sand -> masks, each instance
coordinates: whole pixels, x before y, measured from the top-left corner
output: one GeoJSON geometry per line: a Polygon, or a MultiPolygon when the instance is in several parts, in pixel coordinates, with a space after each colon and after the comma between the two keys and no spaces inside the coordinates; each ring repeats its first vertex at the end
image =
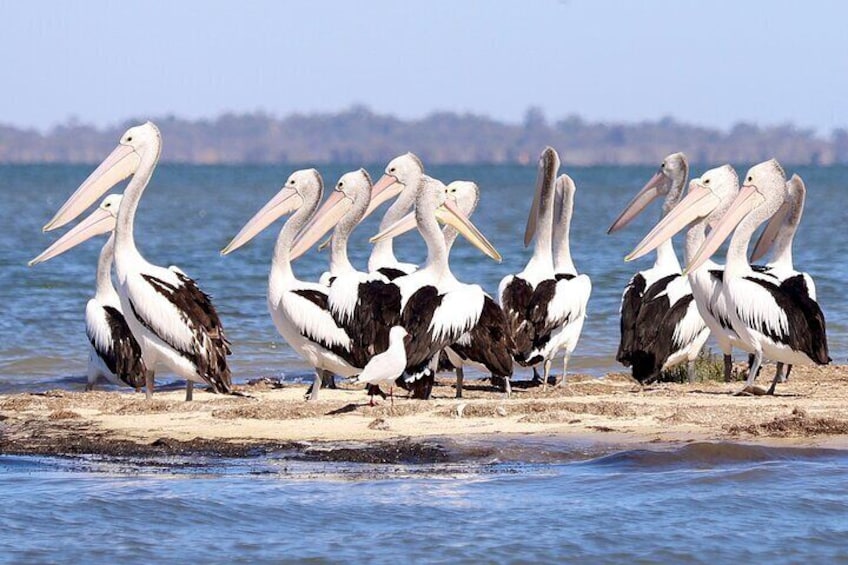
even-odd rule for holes
{"type": "MultiPolygon", "coordinates": [[[[558,436],[621,443],[678,443],[696,441],[731,441],[848,448],[848,366],[795,367],[789,383],[779,385],[775,396],[736,396],[743,383],[700,382],[693,384],[663,384],[641,387],[624,374],[611,374],[601,379],[585,376],[570,376],[567,385],[559,388],[521,387],[520,381],[509,400],[483,382],[469,382],[463,399],[456,399],[451,378],[441,377],[430,401],[411,400],[400,390],[394,401],[380,400],[372,408],[362,388],[343,386],[336,390],[322,390],[318,402],[304,402],[305,386],[260,382],[238,388],[247,397],[221,396],[196,389],[193,402],[183,402],[183,391],[156,392],[152,401],[135,392],[79,392],[55,390],[38,393],[0,395],[0,454],[92,454],[127,455],[201,453],[241,456],[268,450],[326,443],[358,442],[364,451],[402,445],[413,451],[423,449],[425,439],[473,437],[558,436]]],[[[760,380],[767,385],[765,373],[760,380]]]]}

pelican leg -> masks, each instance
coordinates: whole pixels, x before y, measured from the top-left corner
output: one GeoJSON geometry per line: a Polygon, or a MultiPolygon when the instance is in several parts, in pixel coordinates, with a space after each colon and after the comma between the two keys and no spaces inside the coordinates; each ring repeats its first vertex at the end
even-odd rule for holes
{"type": "Polygon", "coordinates": [[[94,389],[94,383],[90,381],[86,383],[85,387],[85,391],[88,392],[93,391],[94,389]]]}
{"type": "Polygon", "coordinates": [[[746,388],[753,386],[755,380],[759,372],[762,361],[762,352],[760,351],[755,354],[752,354],[753,358],[751,365],[749,368],[748,375],[746,382],[746,388]]]}
{"type": "Polygon", "coordinates": [[[723,355],[724,363],[724,378],[725,382],[730,382],[732,378],[732,356],[728,354],[723,355]]]}
{"type": "Polygon", "coordinates": [[[544,362],[543,388],[546,392],[548,383],[550,372],[551,365],[552,363],[550,359],[546,359],[544,362]]]}
{"type": "Polygon", "coordinates": [[[147,371],[145,375],[145,395],[147,400],[152,399],[154,388],[154,371],[147,371]]]}
{"type": "MultiPolygon", "coordinates": [[[[748,355],[749,373],[750,375],[752,365],[753,365],[755,358],[755,354],[752,353],[748,355]]],[[[754,378],[758,377],[761,369],[762,356],[760,353],[760,365],[759,363],[756,369],[756,373],[754,378]]]]}
{"type": "Polygon", "coordinates": [[[767,392],[768,395],[774,395],[775,389],[778,382],[782,382],[782,374],[783,370],[779,362],[779,367],[775,374],[771,384],[767,392]]]}
{"type": "Polygon", "coordinates": [[[538,384],[542,384],[542,379],[538,372],[537,368],[535,365],[533,368],[533,377],[532,382],[538,384]]]}
{"type": "Polygon", "coordinates": [[[789,377],[793,366],[791,364],[787,365],[786,364],[786,369],[783,382],[789,382],[789,377]]]}
{"type": "Polygon", "coordinates": [[[689,360],[687,363],[687,377],[689,384],[694,383],[696,379],[695,364],[695,360],[689,360]]]}
{"type": "Polygon", "coordinates": [[[557,388],[565,384],[566,380],[567,372],[567,368],[570,358],[571,353],[567,352],[566,353],[563,359],[563,371],[561,379],[555,381],[554,388],[557,388]]]}
{"type": "Polygon", "coordinates": [[[187,379],[186,384],[186,392],[185,401],[192,401],[193,399],[193,391],[194,385],[193,381],[187,379]]]}
{"type": "Polygon", "coordinates": [[[781,362],[777,362],[775,374],[774,379],[776,382],[781,383],[785,382],[784,373],[785,369],[785,365],[781,362]]]}
{"type": "Polygon", "coordinates": [[[337,388],[335,380],[335,376],[332,372],[324,370],[326,371],[322,371],[321,384],[321,388],[335,389],[337,388]]]}
{"type": "Polygon", "coordinates": [[[464,375],[463,367],[461,365],[456,367],[455,372],[456,370],[456,398],[462,398],[463,387],[464,375]]]}
{"type": "Polygon", "coordinates": [[[307,401],[313,401],[317,400],[318,396],[318,391],[320,390],[322,381],[323,371],[319,369],[316,369],[315,376],[313,383],[311,387],[308,391],[306,397],[307,401]]]}

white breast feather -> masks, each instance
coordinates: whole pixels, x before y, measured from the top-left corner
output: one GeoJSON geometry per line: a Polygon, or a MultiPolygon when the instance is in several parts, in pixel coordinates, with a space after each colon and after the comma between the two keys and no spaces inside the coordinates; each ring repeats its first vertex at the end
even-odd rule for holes
{"type": "Polygon", "coordinates": [[[339,327],[328,311],[322,309],[306,298],[292,292],[284,292],[279,304],[282,315],[288,318],[301,334],[311,336],[329,345],[337,345],[349,350],[351,346],[350,338],[343,329],[339,327]]]}
{"type": "Polygon", "coordinates": [[[113,348],[111,331],[107,320],[106,313],[102,306],[96,300],[92,299],[88,301],[86,308],[86,332],[88,337],[94,344],[97,351],[108,351],[113,348]]]}
{"type": "Polygon", "coordinates": [[[485,294],[479,285],[463,285],[443,295],[442,302],[433,315],[429,330],[436,340],[448,337],[454,342],[463,334],[471,329],[478,323],[483,307],[485,294]]]}
{"type": "MultiPolygon", "coordinates": [[[[138,274],[134,273],[128,276],[126,280],[126,287],[127,295],[139,315],[146,321],[141,325],[149,324],[164,341],[182,350],[190,350],[195,338],[194,323],[166,297],[138,274]]],[[[177,288],[183,287],[182,283],[177,277],[175,273],[169,269],[155,268],[151,275],[177,288]]],[[[133,315],[130,311],[125,315],[133,315]]]]}
{"type": "Polygon", "coordinates": [[[587,305],[591,292],[591,281],[587,275],[583,274],[569,280],[564,279],[557,282],[554,295],[549,304],[546,319],[547,323],[553,325],[560,325],[569,320],[575,320],[585,314],[587,305]]]}
{"type": "Polygon", "coordinates": [[[772,295],[758,284],[747,280],[734,280],[725,286],[725,290],[729,291],[731,300],[741,321],[751,330],[761,333],[764,326],[776,335],[785,336],[789,334],[789,327],[787,315],[777,304],[772,295]]]}

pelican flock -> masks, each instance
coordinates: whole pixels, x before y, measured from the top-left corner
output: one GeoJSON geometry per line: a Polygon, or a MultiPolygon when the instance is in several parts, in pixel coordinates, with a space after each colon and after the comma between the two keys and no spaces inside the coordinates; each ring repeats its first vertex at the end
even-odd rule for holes
{"type": "MultiPolygon", "coordinates": [[[[562,371],[554,386],[565,383],[569,363],[581,337],[592,291],[591,278],[577,270],[571,252],[571,223],[575,210],[576,183],[569,174],[560,174],[561,159],[554,148],[542,150],[523,242],[534,247],[524,269],[503,278],[493,298],[479,283],[459,281],[450,267],[450,251],[460,234],[488,258],[501,262],[501,255],[470,219],[484,191],[475,182],[457,179],[447,184],[425,173],[423,161],[411,152],[392,158],[375,184],[365,168],[347,172],[338,179],[323,204],[324,180],[318,169],[296,170],[220,252],[225,256],[243,246],[281,217],[287,216],[271,253],[266,302],[274,325],[288,345],[313,368],[316,376],[306,398],[316,400],[322,387],[335,387],[335,376],[366,386],[371,400],[400,385],[414,398],[430,399],[437,370],[449,368],[456,372],[456,397],[462,397],[465,365],[475,366],[508,396],[516,366],[530,368],[546,390],[555,358],[562,356],[562,371]],[[361,222],[388,201],[366,268],[359,270],[347,254],[351,234],[361,222]],[[329,269],[316,281],[298,279],[292,264],[331,232],[329,269]],[[398,258],[394,241],[400,234],[417,229],[428,252],[421,266],[398,258]]],[[[655,200],[663,198],[661,219],[625,259],[630,262],[656,250],[654,264],[632,276],[620,301],[620,343],[616,357],[640,384],[650,383],[678,364],[686,363],[690,383],[697,378],[696,360],[711,335],[724,355],[725,378],[730,379],[733,348],[752,355],[745,388],[750,390],[764,361],[778,362],[769,392],[786,379],[793,364],[829,364],[825,320],[811,275],[794,269],[792,248],[808,192],[797,174],[787,181],[783,168],[773,159],[751,167],[741,183],[730,165],[712,168],[688,182],[690,166],[684,153],[672,153],[611,225],[608,234],[623,229],[655,200]],[[686,227],[683,269],[674,251],[672,236],[686,227]],[[772,253],[766,266],[751,266],[747,251],[757,228],[766,224],[750,255],[753,261],[772,253]],[[724,267],[710,258],[728,237],[730,241],[724,267]]],[[[182,269],[149,264],[136,246],[134,223],[137,207],[160,158],[162,139],[157,127],[149,122],[127,129],[114,150],[75,191],[43,229],[49,231],[69,224],[115,185],[130,177],[123,195],[107,195],[98,208],[29,263],[35,265],[59,255],[97,235],[109,234],[96,268],[96,291],[86,308],[86,331],[90,345],[87,390],[100,379],[153,393],[155,375],[170,374],[186,381],[186,400],[192,400],[193,383],[205,384],[213,393],[236,394],[229,365],[230,343],[212,301],[182,269]]]]}

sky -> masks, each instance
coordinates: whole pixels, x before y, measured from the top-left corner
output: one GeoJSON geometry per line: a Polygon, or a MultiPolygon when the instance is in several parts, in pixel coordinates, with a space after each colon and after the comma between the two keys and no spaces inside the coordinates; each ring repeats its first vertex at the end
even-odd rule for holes
{"type": "Polygon", "coordinates": [[[356,0],[263,1],[173,0],[59,2],[0,0],[0,123],[43,130],[72,119],[99,126],[114,125],[130,118],[152,118],[171,114],[189,119],[213,118],[225,112],[265,112],[281,117],[294,113],[337,112],[359,103],[378,113],[414,120],[436,111],[470,112],[509,122],[521,122],[529,106],[540,108],[550,122],[575,114],[591,121],[635,122],[671,116],[683,122],[724,129],[740,121],[769,125],[791,123],[823,134],[848,125],[848,1],[620,0],[422,0],[418,1],[356,0]]]}

